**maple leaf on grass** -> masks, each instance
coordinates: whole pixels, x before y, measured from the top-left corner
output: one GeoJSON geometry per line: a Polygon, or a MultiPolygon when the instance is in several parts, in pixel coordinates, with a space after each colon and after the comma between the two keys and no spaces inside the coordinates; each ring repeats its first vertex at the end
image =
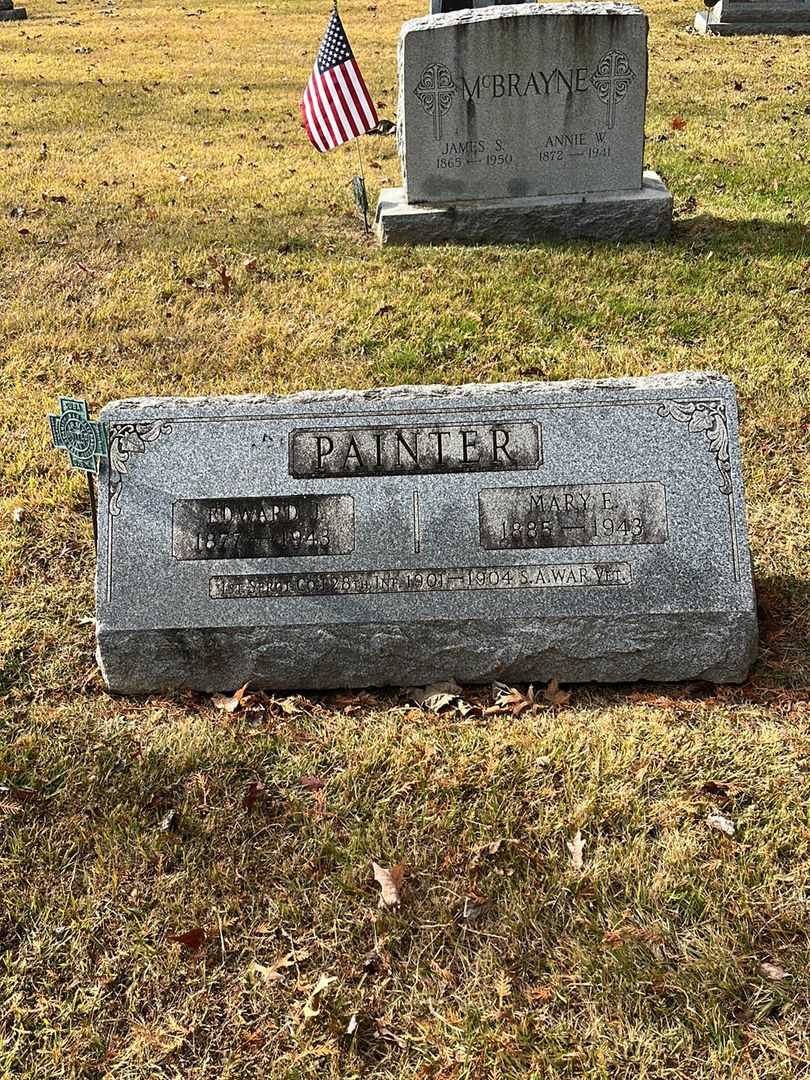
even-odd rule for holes
{"type": "Polygon", "coordinates": [[[391,868],[385,868],[373,861],[372,862],[375,881],[380,885],[381,889],[378,905],[381,909],[390,910],[398,907],[400,903],[400,889],[405,871],[405,863],[400,863],[391,868]]]}

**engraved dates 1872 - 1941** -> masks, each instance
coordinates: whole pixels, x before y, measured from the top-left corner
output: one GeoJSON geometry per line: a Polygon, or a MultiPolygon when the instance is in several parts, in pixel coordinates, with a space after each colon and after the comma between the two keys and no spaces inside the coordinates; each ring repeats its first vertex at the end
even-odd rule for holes
{"type": "Polygon", "coordinates": [[[172,520],[172,549],[175,560],[209,560],[320,556],[346,554],[354,551],[354,499],[348,495],[299,495],[255,498],[188,499],[174,502],[172,520]]]}
{"type": "Polygon", "coordinates": [[[661,544],[668,538],[665,488],[659,481],[622,484],[591,484],[537,487],[487,488],[479,493],[479,523],[482,548],[493,550],[515,548],[562,548],[605,545],[661,544]]]}

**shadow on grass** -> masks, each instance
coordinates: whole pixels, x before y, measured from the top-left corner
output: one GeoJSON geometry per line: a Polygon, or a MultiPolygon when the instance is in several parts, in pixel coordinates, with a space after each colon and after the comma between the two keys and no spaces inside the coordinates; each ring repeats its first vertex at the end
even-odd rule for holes
{"type": "Polygon", "coordinates": [[[777,255],[794,255],[801,256],[810,254],[810,225],[801,221],[781,222],[762,219],[732,220],[708,214],[674,222],[672,238],[673,245],[680,246],[699,244],[732,254],[746,253],[764,256],[777,255]]]}

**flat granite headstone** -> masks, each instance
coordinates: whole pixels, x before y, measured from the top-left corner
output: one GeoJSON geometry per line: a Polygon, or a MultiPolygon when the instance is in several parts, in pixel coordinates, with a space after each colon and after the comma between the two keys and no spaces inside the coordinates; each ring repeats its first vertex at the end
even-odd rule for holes
{"type": "Polygon", "coordinates": [[[5,21],[15,21],[27,19],[27,12],[25,8],[15,8],[12,0],[0,0],[0,22],[5,21]]]}
{"type": "Polygon", "coordinates": [[[745,518],[734,387],[724,376],[702,373],[622,380],[423,387],[305,393],[290,397],[146,398],[111,403],[101,415],[108,427],[109,461],[101,461],[97,582],[97,659],[113,691],[143,693],[185,686],[210,692],[250,684],[278,689],[424,684],[451,677],[463,682],[562,680],[744,680],[756,651],[757,623],[745,518]]]}
{"type": "Polygon", "coordinates": [[[695,27],[701,34],[733,35],[752,34],[810,34],[810,0],[722,0],[709,9],[698,12],[695,18],[695,27]]]}
{"type": "Polygon", "coordinates": [[[638,6],[621,3],[559,3],[497,6],[421,18],[404,24],[400,35],[398,133],[403,188],[382,190],[375,227],[381,242],[512,241],[548,236],[620,239],[661,237],[671,229],[672,199],[661,179],[644,170],[644,129],[647,88],[647,17],[638,6]]]}

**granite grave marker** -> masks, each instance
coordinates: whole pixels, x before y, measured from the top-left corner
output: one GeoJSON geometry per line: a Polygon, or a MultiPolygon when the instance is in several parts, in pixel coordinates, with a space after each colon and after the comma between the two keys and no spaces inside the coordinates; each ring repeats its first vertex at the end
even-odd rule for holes
{"type": "Polygon", "coordinates": [[[27,19],[27,12],[25,8],[15,7],[13,0],[0,0],[0,22],[7,21],[15,21],[27,19]]]}
{"type": "Polygon", "coordinates": [[[375,229],[382,243],[429,243],[451,241],[520,241],[548,235],[613,239],[664,237],[671,228],[672,198],[657,174],[644,171],[644,128],[647,87],[647,17],[638,6],[621,3],[561,3],[499,6],[426,17],[405,23],[400,35],[398,136],[403,187],[381,191],[375,229]]]}
{"type": "Polygon", "coordinates": [[[707,10],[698,12],[695,18],[695,27],[701,34],[735,35],[750,34],[810,34],[810,0],[722,0],[707,10]]]}
{"type": "Polygon", "coordinates": [[[274,688],[425,684],[450,677],[467,682],[561,680],[701,679],[743,681],[757,647],[756,616],[744,510],[734,388],[722,376],[700,373],[613,381],[414,387],[273,397],[127,400],[104,408],[110,458],[101,462],[97,582],[98,658],[107,683],[114,691],[142,693],[183,686],[211,692],[249,683],[274,688]]]}

